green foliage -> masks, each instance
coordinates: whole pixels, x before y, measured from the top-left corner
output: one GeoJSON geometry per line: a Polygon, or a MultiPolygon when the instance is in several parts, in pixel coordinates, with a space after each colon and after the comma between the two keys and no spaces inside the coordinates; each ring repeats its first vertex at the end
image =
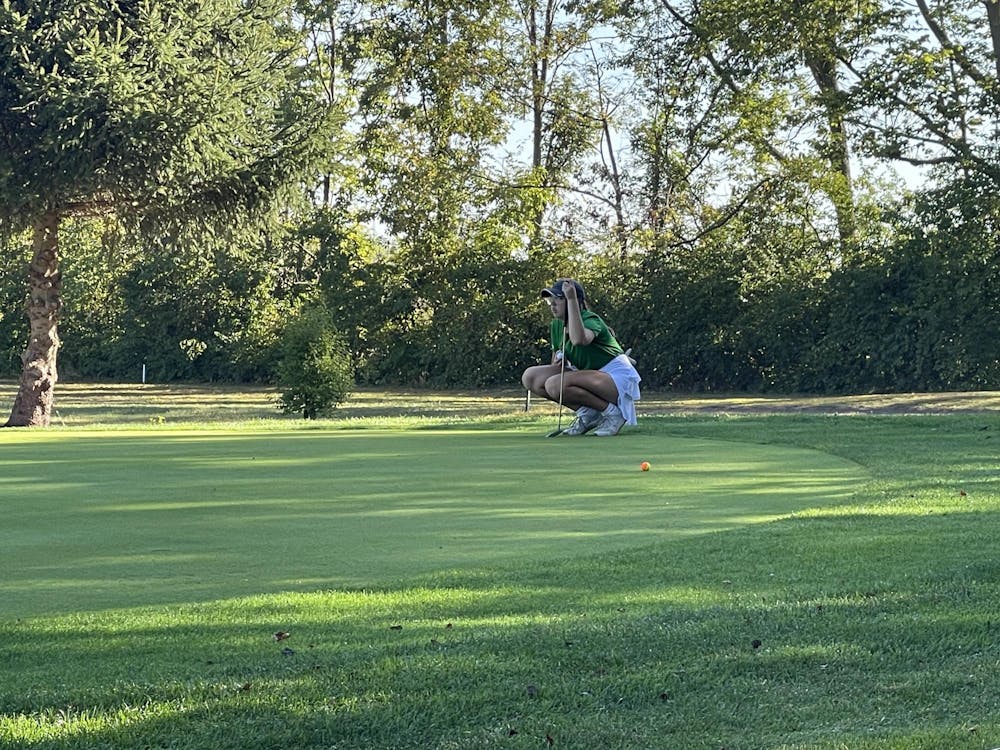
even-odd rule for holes
{"type": "Polygon", "coordinates": [[[62,368],[69,377],[136,380],[145,364],[150,382],[193,381],[263,382],[273,380],[274,345],[287,310],[293,302],[279,283],[287,260],[271,239],[280,236],[279,228],[271,227],[272,234],[250,224],[224,238],[204,238],[197,229],[155,242],[138,237],[108,220],[76,220],[66,223],[61,245],[65,254],[62,368]]]}
{"type": "Polygon", "coordinates": [[[117,377],[138,380],[142,361],[125,356],[122,351],[127,335],[125,328],[127,301],[122,293],[123,283],[138,261],[138,248],[128,243],[120,224],[108,219],[72,219],[64,222],[61,229],[60,253],[62,258],[64,308],[61,313],[65,322],[59,329],[63,344],[60,351],[60,369],[65,376],[98,378],[117,377]]]}
{"type": "Polygon", "coordinates": [[[277,368],[278,385],[283,390],[279,402],[281,410],[286,413],[301,413],[305,419],[314,419],[328,414],[348,396],[354,384],[353,356],[346,342],[333,326],[327,310],[319,306],[310,306],[290,320],[284,329],[279,351],[280,358],[277,368]]]}
{"type": "MultiPolygon", "coordinates": [[[[291,223],[250,231],[211,243],[192,235],[176,235],[171,250],[151,250],[110,223],[69,222],[64,235],[66,288],[64,362],[71,377],[136,379],[144,362],[152,381],[273,381],[282,320],[310,294],[322,299],[354,356],[358,382],[375,384],[477,386],[516,382],[521,369],[547,357],[545,312],[536,291],[560,274],[573,273],[583,280],[596,308],[635,351],[646,386],[692,390],[770,390],[836,393],[994,387],[1000,382],[999,355],[988,331],[1000,320],[997,206],[987,181],[971,181],[929,193],[881,223],[892,231],[862,226],[871,243],[842,259],[810,229],[816,218],[793,182],[765,192],[743,207],[743,214],[694,242],[651,244],[635,255],[588,258],[567,243],[553,244],[529,261],[516,253],[521,237],[509,224],[525,215],[514,202],[508,214],[498,200],[493,218],[467,226],[469,233],[416,281],[412,253],[390,253],[346,213],[324,208],[291,223]]],[[[9,341],[9,372],[15,373],[24,324],[18,309],[23,260],[11,245],[5,268],[9,301],[2,323],[9,341]]]]}
{"type": "Polygon", "coordinates": [[[997,186],[1000,182],[996,134],[1000,96],[997,86],[1000,61],[1000,15],[994,2],[970,3],[963,0],[945,0],[931,4],[889,3],[881,15],[870,46],[860,57],[853,71],[857,79],[850,98],[859,127],[859,147],[866,155],[922,166],[932,165],[952,178],[976,174],[997,186]]]}
{"type": "Polygon", "coordinates": [[[26,236],[20,235],[5,237],[0,232],[0,377],[12,377],[20,371],[22,363],[20,357],[27,334],[27,319],[25,313],[25,286],[28,268],[30,241],[26,236]]]}
{"type": "MultiPolygon", "coordinates": [[[[1000,229],[1000,209],[988,179],[976,178],[921,195],[912,205],[882,219],[893,228],[888,238],[879,233],[876,213],[859,225],[870,242],[849,256],[840,256],[830,244],[816,241],[809,201],[799,196],[791,182],[744,207],[744,215],[693,244],[651,248],[632,265],[617,265],[618,278],[637,279],[614,297],[614,305],[605,311],[623,340],[634,344],[647,387],[667,386],[681,390],[766,390],[844,393],[979,389],[1000,387],[1000,345],[986,333],[1000,326],[1000,229]]],[[[616,265],[607,270],[614,279],[616,265]]]]}
{"type": "Polygon", "coordinates": [[[347,2],[336,9],[313,0],[118,3],[7,2],[0,5],[0,141],[0,229],[5,243],[0,264],[0,373],[16,373],[27,324],[23,317],[24,244],[14,233],[43,207],[74,209],[60,231],[64,292],[61,360],[69,377],[134,379],[145,362],[152,380],[273,382],[282,322],[307,300],[324,304],[354,356],[355,378],[365,384],[477,386],[516,382],[521,369],[547,356],[545,313],[536,291],[557,276],[577,275],[625,345],[634,347],[647,386],[695,390],[799,390],[827,392],[1000,386],[1000,357],[986,331],[997,327],[996,190],[995,107],[990,40],[982,33],[981,10],[949,0],[938,5],[939,27],[904,6],[786,2],[491,4],[473,0],[347,2]],[[852,177],[836,159],[855,147],[877,156],[960,165],[968,174],[932,173],[938,184],[898,210],[886,185],[869,194],[864,173],[852,177]],[[239,211],[299,177],[266,224],[239,211]],[[343,137],[323,129],[333,109],[354,112],[343,137]],[[92,224],[75,212],[112,207],[121,215],[92,224]],[[622,32],[607,48],[592,36],[595,27],[622,32]],[[522,144],[531,125],[537,124],[542,140],[522,144]],[[916,21],[931,35],[901,34],[916,21]],[[200,221],[209,210],[221,212],[224,221],[200,221]]]}
{"type": "MultiPolygon", "coordinates": [[[[70,217],[112,215],[146,240],[144,252],[170,253],[182,233],[205,241],[176,259],[181,267],[194,255],[210,253],[213,234],[228,221],[262,213],[272,198],[299,177],[316,156],[332,111],[315,93],[296,65],[301,35],[288,24],[289,9],[283,0],[208,0],[194,4],[177,0],[109,4],[83,0],[53,3],[4,1],[0,10],[0,238],[7,239],[26,227],[44,227],[47,244],[35,242],[38,257],[31,265],[30,335],[24,359],[25,386],[17,398],[10,424],[48,423],[52,390],[43,398],[27,384],[40,379],[50,387],[56,380],[57,331],[62,290],[58,262],[58,237],[59,225],[70,217]],[[32,375],[31,362],[45,362],[40,375],[32,375]],[[42,416],[29,420],[23,415],[38,412],[42,416]]],[[[103,306],[97,326],[110,336],[97,356],[86,356],[88,341],[81,342],[80,369],[100,369],[111,353],[114,369],[130,358],[137,373],[142,352],[129,349],[121,330],[130,323],[116,300],[103,306]]],[[[178,343],[189,362],[209,351],[207,330],[188,337],[176,331],[152,344],[178,343]]],[[[93,288],[79,293],[81,300],[98,301],[125,276],[96,277],[93,288]]],[[[220,339],[229,327],[225,318],[218,324],[202,313],[198,323],[220,339]]],[[[101,266],[81,261],[77,268],[82,279],[101,266]]],[[[126,271],[156,276],[137,259],[126,271]]],[[[202,309],[216,311],[221,305],[209,304],[202,309]]],[[[95,244],[81,236],[85,249],[95,244]]],[[[216,297],[225,300],[225,287],[216,297]]]]}
{"type": "Polygon", "coordinates": [[[324,112],[295,78],[296,38],[271,20],[281,17],[284,3],[262,0],[245,3],[228,0],[188,3],[171,0],[113,5],[83,0],[65,3],[7,2],[0,6],[0,135],[6,147],[0,151],[0,221],[16,225],[29,222],[42,210],[113,208],[125,214],[150,210],[205,213],[255,204],[294,174],[310,156],[315,129],[324,112]]]}
{"type": "Polygon", "coordinates": [[[987,179],[958,182],[921,198],[901,225],[902,239],[881,257],[851,264],[831,277],[826,296],[820,303],[824,318],[817,327],[816,347],[804,355],[797,379],[787,382],[804,390],[863,391],[952,390],[994,388],[1000,385],[1000,343],[986,333],[1000,324],[1000,207],[987,179]]]}

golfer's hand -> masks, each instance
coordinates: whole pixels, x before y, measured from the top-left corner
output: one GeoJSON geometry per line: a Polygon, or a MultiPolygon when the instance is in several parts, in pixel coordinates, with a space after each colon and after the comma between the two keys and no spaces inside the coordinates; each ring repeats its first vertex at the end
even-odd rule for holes
{"type": "Polygon", "coordinates": [[[570,281],[564,281],[562,285],[562,291],[565,298],[568,299],[577,300],[577,290],[575,284],[570,281]]]}

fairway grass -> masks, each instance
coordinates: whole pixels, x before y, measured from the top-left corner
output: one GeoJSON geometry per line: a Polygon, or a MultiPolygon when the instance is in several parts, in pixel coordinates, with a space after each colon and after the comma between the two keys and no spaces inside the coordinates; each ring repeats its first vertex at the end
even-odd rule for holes
{"type": "Polygon", "coordinates": [[[440,429],[221,430],[0,432],[0,497],[32,497],[32,502],[6,502],[0,545],[11,556],[0,584],[0,618],[21,618],[64,611],[212,600],[236,595],[383,586],[420,574],[488,566],[504,560],[542,560],[598,552],[767,521],[795,511],[843,502],[867,477],[856,464],[819,452],[795,448],[633,434],[611,442],[595,438],[547,440],[533,428],[510,426],[487,430],[440,429]],[[650,460],[656,469],[641,473],[640,460],[650,460]],[[47,492],[33,492],[43,474],[47,492]]]}
{"type": "Polygon", "coordinates": [[[615,438],[544,439],[552,412],[437,419],[369,417],[304,426],[287,421],[0,432],[0,539],[7,554],[0,589],[0,747],[37,750],[116,748],[421,749],[529,748],[711,750],[991,750],[1000,746],[1000,499],[997,448],[1000,420],[992,412],[933,416],[723,415],[641,416],[641,429],[615,438]]]}

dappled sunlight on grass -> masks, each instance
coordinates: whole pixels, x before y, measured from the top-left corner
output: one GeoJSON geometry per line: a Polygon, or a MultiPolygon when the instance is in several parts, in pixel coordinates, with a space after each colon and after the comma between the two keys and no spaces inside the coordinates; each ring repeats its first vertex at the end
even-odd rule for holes
{"type": "MultiPolygon", "coordinates": [[[[155,428],[187,423],[243,424],[263,420],[306,426],[304,419],[281,413],[276,406],[280,392],[276,387],[169,384],[75,383],[63,380],[57,385],[53,426],[70,426],[139,424],[155,428]]],[[[844,397],[725,394],[686,394],[646,391],[640,404],[640,414],[929,414],[1000,409],[1000,392],[966,392],[923,394],[870,394],[844,397]]],[[[357,388],[333,415],[337,423],[359,426],[392,426],[394,419],[419,417],[460,422],[479,417],[504,415],[516,419],[557,414],[556,405],[534,398],[526,415],[524,391],[518,388],[495,388],[460,391],[453,390],[372,388],[357,388]]],[[[12,401],[18,385],[14,381],[0,381],[0,399],[12,401]]]]}
{"type": "Polygon", "coordinates": [[[791,512],[838,501],[857,489],[866,478],[853,464],[812,451],[639,435],[628,441],[550,441],[514,430],[470,433],[449,431],[212,433],[203,440],[189,433],[41,432],[24,444],[17,433],[1,434],[0,467],[22,479],[1,486],[15,496],[34,483],[39,443],[45,444],[47,482],[73,490],[12,508],[0,537],[18,555],[0,586],[0,611],[23,617],[38,607],[103,607],[134,603],[212,598],[219,594],[321,586],[333,588],[384,583],[411,575],[530,556],[540,559],[586,553],[764,522],[791,512]],[[638,472],[637,454],[654,462],[653,471],[638,472]],[[71,581],[90,581],[85,591],[72,592],[71,581]],[[113,555],[105,546],[114,539],[113,555]]]}
{"type": "MultiPolygon", "coordinates": [[[[120,384],[76,383],[61,381],[57,387],[52,424],[56,426],[75,427],[87,425],[139,424],[153,427],[169,426],[176,423],[238,423],[263,419],[294,424],[306,423],[300,416],[282,414],[277,406],[280,390],[274,387],[259,386],[120,384]]],[[[450,391],[357,388],[332,415],[338,420],[373,421],[403,417],[453,418],[463,420],[478,416],[519,413],[524,411],[524,392],[518,389],[450,391]]],[[[0,383],[0,399],[13,399],[18,384],[7,380],[0,383]]],[[[535,403],[532,407],[535,413],[555,412],[555,404],[535,403]]]]}
{"type": "MultiPolygon", "coordinates": [[[[979,655],[990,646],[985,610],[960,617],[925,609],[940,592],[906,585],[907,571],[900,569],[890,589],[811,597],[794,594],[765,572],[783,561],[766,539],[796,522],[777,519],[752,536],[746,527],[717,535],[712,548],[690,538],[645,549],[519,567],[516,586],[499,583],[495,575],[470,586],[460,573],[436,578],[433,585],[369,591],[290,592],[177,606],[127,609],[33,619],[5,635],[31,643],[33,651],[58,657],[105,682],[99,705],[59,714],[62,705],[88,706],[87,695],[67,685],[36,683],[33,710],[10,714],[0,731],[19,738],[80,737],[93,744],[147,744],[170,726],[195,746],[221,746],[206,727],[238,723],[280,747],[295,742],[277,727],[379,747],[413,736],[402,747],[415,748],[442,732],[474,735],[486,731],[508,740],[514,728],[534,746],[549,735],[572,747],[605,747],[620,720],[640,746],[717,747],[711,740],[734,744],[751,723],[762,747],[807,747],[808,740],[853,741],[872,716],[891,716],[896,727],[929,690],[941,689],[940,708],[915,709],[918,727],[938,713],[981,712],[988,706],[991,668],[979,655]],[[720,576],[732,564],[766,585],[750,588],[720,576]],[[639,588],[627,566],[660,571],[639,588]],[[107,654],[127,649],[134,655],[131,663],[108,663],[107,654]],[[682,583],[699,575],[714,581],[711,587],[682,583]],[[275,642],[275,631],[287,632],[287,640],[275,642]],[[958,666],[961,679],[946,670],[958,666]],[[933,658],[931,671],[920,663],[933,658]]],[[[927,543],[916,549],[901,542],[885,549],[885,554],[962,558],[927,543]]],[[[840,578],[838,571],[811,568],[804,589],[819,589],[840,578]]],[[[40,667],[19,656],[18,667],[29,680],[40,667]]]]}
{"type": "Polygon", "coordinates": [[[1000,521],[1000,463],[992,446],[1000,421],[994,417],[658,417],[620,439],[546,440],[549,411],[504,415],[468,424],[452,417],[361,417],[317,423],[248,421],[238,429],[157,424],[122,432],[102,427],[0,432],[0,547],[6,554],[0,590],[0,746],[14,750],[171,747],[181,750],[310,747],[484,750],[645,748],[819,750],[978,750],[1000,746],[997,525],[1000,521]]]}

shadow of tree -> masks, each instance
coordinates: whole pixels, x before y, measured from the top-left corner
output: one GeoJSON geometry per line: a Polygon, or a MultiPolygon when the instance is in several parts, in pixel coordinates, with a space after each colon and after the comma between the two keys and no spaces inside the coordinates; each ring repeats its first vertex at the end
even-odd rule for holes
{"type": "Polygon", "coordinates": [[[5,678],[2,703],[5,717],[18,717],[4,747],[54,750],[106,747],[322,748],[538,747],[548,735],[559,746],[578,748],[823,748],[978,747],[997,732],[1000,567],[990,545],[970,546],[969,540],[995,538],[1000,520],[994,511],[946,515],[860,515],[802,517],[588,558],[426,577],[406,589],[281,595],[182,607],[163,626],[145,627],[140,612],[122,611],[0,627],[5,668],[24,689],[13,695],[5,678]],[[31,721],[50,728],[49,739],[26,739],[31,721]],[[273,640],[278,629],[292,633],[286,641],[273,640]]]}

